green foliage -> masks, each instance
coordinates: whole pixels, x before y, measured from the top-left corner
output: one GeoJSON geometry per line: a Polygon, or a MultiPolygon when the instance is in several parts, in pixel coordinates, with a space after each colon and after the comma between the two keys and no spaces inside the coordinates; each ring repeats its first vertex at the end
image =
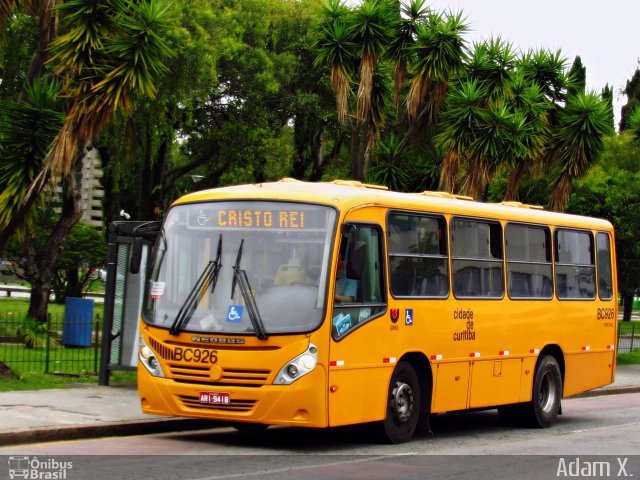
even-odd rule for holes
{"type": "Polygon", "coordinates": [[[621,353],[617,354],[617,365],[623,365],[640,364],[640,350],[635,350],[631,352],[621,353]]]}
{"type": "Polygon", "coordinates": [[[411,182],[411,178],[407,169],[407,151],[404,145],[404,141],[400,139],[395,135],[391,135],[385,139],[381,140],[374,150],[374,155],[377,160],[371,167],[368,174],[368,181],[375,184],[384,185],[395,191],[407,191],[411,182]]]}
{"type": "Polygon", "coordinates": [[[66,297],[81,297],[83,292],[88,288],[93,274],[96,269],[106,265],[107,248],[104,233],[92,227],[78,222],[71,230],[64,247],[57,259],[52,276],[52,287],[55,293],[56,303],[63,303],[66,297]]]}
{"type": "Polygon", "coordinates": [[[0,84],[0,101],[14,101],[22,90],[26,80],[26,74],[36,42],[36,23],[33,18],[21,13],[17,13],[8,17],[4,32],[0,36],[0,70],[2,77],[0,84]]]}
{"type": "Polygon", "coordinates": [[[630,117],[635,110],[637,110],[640,105],[640,68],[637,68],[632,77],[627,82],[623,93],[627,96],[627,100],[626,104],[622,106],[621,113],[621,118],[619,126],[619,130],[622,131],[628,129],[630,117]]]}
{"type": "Polygon", "coordinates": [[[628,128],[634,137],[636,142],[640,144],[640,107],[635,109],[631,114],[628,119],[628,128]]]}
{"type": "Polygon", "coordinates": [[[47,337],[48,337],[46,324],[40,323],[31,317],[25,316],[23,320],[17,328],[16,335],[20,341],[24,344],[26,348],[42,348],[46,347],[47,337]]]}
{"type": "Polygon", "coordinates": [[[640,223],[640,146],[636,145],[631,135],[623,134],[616,136],[610,136],[605,139],[606,144],[603,156],[584,178],[574,182],[574,189],[568,207],[568,212],[604,218],[612,222],[616,230],[616,253],[618,264],[618,287],[622,295],[632,295],[640,286],[640,246],[637,241],[637,227],[640,223]]]}
{"type": "Polygon", "coordinates": [[[586,89],[586,68],[582,63],[580,56],[576,56],[572,65],[568,73],[568,96],[575,95],[579,93],[584,93],[586,89]]]}
{"type": "Polygon", "coordinates": [[[64,116],[58,109],[59,103],[55,100],[60,88],[55,83],[38,81],[26,88],[26,102],[5,102],[1,105],[3,113],[0,120],[0,227],[7,225],[23,201],[29,187],[42,167],[42,163],[52,141],[62,124],[64,116]]]}

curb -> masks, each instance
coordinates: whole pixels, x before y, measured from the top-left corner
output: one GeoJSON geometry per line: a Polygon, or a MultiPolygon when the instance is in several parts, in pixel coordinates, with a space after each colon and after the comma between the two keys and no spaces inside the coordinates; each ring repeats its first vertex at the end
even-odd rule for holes
{"type": "Polygon", "coordinates": [[[71,425],[62,427],[58,426],[0,432],[0,446],[5,446],[30,443],[36,443],[69,440],[87,439],[114,436],[127,436],[208,429],[220,427],[224,423],[215,421],[198,419],[178,419],[155,419],[115,422],[93,424],[89,425],[71,425]]]}
{"type": "Polygon", "coordinates": [[[633,386],[627,386],[615,387],[603,388],[589,391],[578,394],[569,398],[580,398],[601,396],[634,393],[640,393],[640,386],[637,385],[633,386]]]}

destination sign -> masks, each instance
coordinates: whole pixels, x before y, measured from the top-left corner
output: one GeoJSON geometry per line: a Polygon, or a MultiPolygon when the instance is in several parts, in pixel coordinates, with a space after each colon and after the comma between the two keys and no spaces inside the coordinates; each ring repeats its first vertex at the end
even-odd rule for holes
{"type": "Polygon", "coordinates": [[[222,227],[251,227],[295,229],[301,228],[305,228],[305,211],[293,211],[235,210],[219,210],[217,213],[217,226],[222,227]]]}
{"type": "Polygon", "coordinates": [[[189,226],[196,227],[230,229],[282,229],[291,230],[314,229],[326,229],[327,209],[318,207],[304,208],[295,208],[287,207],[266,209],[262,208],[215,208],[198,206],[197,208],[191,207],[189,214],[189,226]]]}

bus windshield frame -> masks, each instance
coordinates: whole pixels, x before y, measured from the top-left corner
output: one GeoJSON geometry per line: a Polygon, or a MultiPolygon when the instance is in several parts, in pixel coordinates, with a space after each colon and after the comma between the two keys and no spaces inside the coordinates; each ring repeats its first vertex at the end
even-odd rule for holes
{"type": "Polygon", "coordinates": [[[149,325],[168,329],[173,336],[183,332],[232,335],[253,335],[265,340],[268,335],[305,333],[318,329],[326,315],[329,275],[338,214],[334,207],[319,204],[278,201],[244,200],[215,201],[179,204],[172,207],[165,218],[153,252],[141,317],[149,325]]]}

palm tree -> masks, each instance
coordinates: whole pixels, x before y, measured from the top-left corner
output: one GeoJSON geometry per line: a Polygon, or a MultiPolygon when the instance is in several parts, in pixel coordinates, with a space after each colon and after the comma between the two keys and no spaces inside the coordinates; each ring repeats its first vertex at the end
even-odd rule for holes
{"type": "Polygon", "coordinates": [[[419,124],[418,129],[423,131],[422,125],[428,129],[432,128],[436,117],[446,98],[450,80],[463,67],[465,56],[465,43],[462,37],[467,28],[461,13],[453,14],[446,16],[436,13],[431,13],[427,25],[419,24],[417,31],[417,40],[412,50],[415,60],[411,67],[413,73],[407,98],[407,111],[410,119],[419,124]]]}
{"type": "Polygon", "coordinates": [[[336,95],[336,107],[338,118],[341,124],[346,124],[349,108],[348,100],[352,78],[352,69],[356,56],[356,44],[353,38],[353,30],[349,23],[348,15],[351,11],[339,0],[329,0],[322,10],[324,19],[320,27],[318,39],[312,47],[316,53],[316,57],[314,61],[315,66],[325,65],[329,67],[331,87],[336,95]]]}
{"type": "Polygon", "coordinates": [[[52,82],[36,82],[26,87],[25,101],[2,104],[4,114],[0,119],[0,191],[0,225],[5,226],[10,224],[13,217],[18,216],[28,220],[29,209],[24,207],[24,201],[27,190],[42,167],[42,163],[51,142],[61,127],[64,117],[60,110],[60,105],[56,98],[59,93],[59,86],[52,82]]]}
{"type": "Polygon", "coordinates": [[[435,141],[443,149],[444,155],[440,178],[440,189],[452,193],[456,190],[460,164],[465,162],[473,153],[472,145],[481,125],[487,91],[477,80],[468,80],[463,82],[457,82],[452,87],[442,112],[439,123],[440,131],[435,137],[435,141]]]}
{"type": "MultiPolygon", "coordinates": [[[[50,178],[59,178],[63,189],[61,213],[59,220],[45,243],[45,254],[40,255],[38,269],[40,277],[33,285],[29,314],[40,320],[45,320],[53,266],[70,230],[81,216],[78,174],[81,170],[84,146],[93,141],[117,112],[127,113],[131,107],[134,94],[154,96],[158,79],[165,69],[163,62],[171,53],[164,39],[171,24],[168,0],[152,0],[144,1],[114,0],[99,2],[92,0],[70,0],[58,6],[55,11],[66,32],[50,45],[52,71],[63,80],[61,94],[68,106],[62,126],[51,144],[42,166],[28,192],[28,199],[36,199],[50,178]]],[[[0,229],[0,240],[7,229],[3,225],[0,229]]]]}
{"type": "Polygon", "coordinates": [[[558,116],[558,127],[554,129],[551,142],[552,161],[555,168],[555,177],[551,186],[552,190],[549,207],[556,211],[563,211],[568,203],[571,189],[571,181],[584,175],[602,150],[604,136],[613,132],[609,123],[607,104],[594,92],[579,93],[569,98],[565,108],[560,110],[558,116]]]}
{"type": "Polygon", "coordinates": [[[370,112],[373,92],[375,70],[378,62],[385,53],[388,46],[391,41],[391,33],[395,27],[394,23],[397,18],[393,9],[393,0],[364,0],[361,6],[355,10],[352,20],[352,24],[354,31],[354,40],[359,50],[360,61],[359,70],[359,81],[357,95],[357,119],[365,121],[370,112]]]}
{"type": "Polygon", "coordinates": [[[377,163],[370,168],[368,178],[370,182],[378,184],[385,185],[391,189],[397,191],[406,191],[408,186],[411,182],[411,178],[406,169],[406,163],[408,152],[405,146],[405,142],[396,135],[392,134],[382,140],[378,143],[374,150],[374,156],[378,159],[377,163]]]}
{"type": "Polygon", "coordinates": [[[549,135],[548,112],[551,105],[546,101],[541,89],[537,83],[531,83],[527,81],[521,71],[516,71],[512,79],[511,90],[513,94],[511,102],[512,108],[523,116],[523,127],[521,139],[524,147],[523,155],[509,159],[507,166],[509,172],[504,201],[517,201],[520,182],[525,175],[540,169],[548,147],[549,135]]]}
{"type": "Polygon", "coordinates": [[[406,78],[408,65],[412,57],[412,49],[416,42],[419,25],[426,21],[429,10],[425,6],[426,0],[413,0],[407,5],[402,5],[400,18],[396,22],[396,27],[386,55],[393,63],[395,67],[395,73],[393,95],[396,108],[398,108],[400,101],[400,94],[406,78]]]}
{"type": "Polygon", "coordinates": [[[469,60],[465,67],[464,74],[468,77],[477,79],[487,90],[487,104],[495,102],[505,101],[510,102],[513,96],[511,79],[515,69],[516,59],[512,44],[503,40],[499,36],[473,45],[469,60]]]}
{"type": "Polygon", "coordinates": [[[520,158],[526,155],[526,148],[522,141],[525,124],[525,119],[521,112],[513,112],[506,102],[496,101],[481,111],[479,123],[469,150],[467,161],[467,172],[466,177],[462,185],[461,192],[474,198],[484,200],[484,191],[495,172],[506,164],[511,162],[516,158],[520,158]]]}

